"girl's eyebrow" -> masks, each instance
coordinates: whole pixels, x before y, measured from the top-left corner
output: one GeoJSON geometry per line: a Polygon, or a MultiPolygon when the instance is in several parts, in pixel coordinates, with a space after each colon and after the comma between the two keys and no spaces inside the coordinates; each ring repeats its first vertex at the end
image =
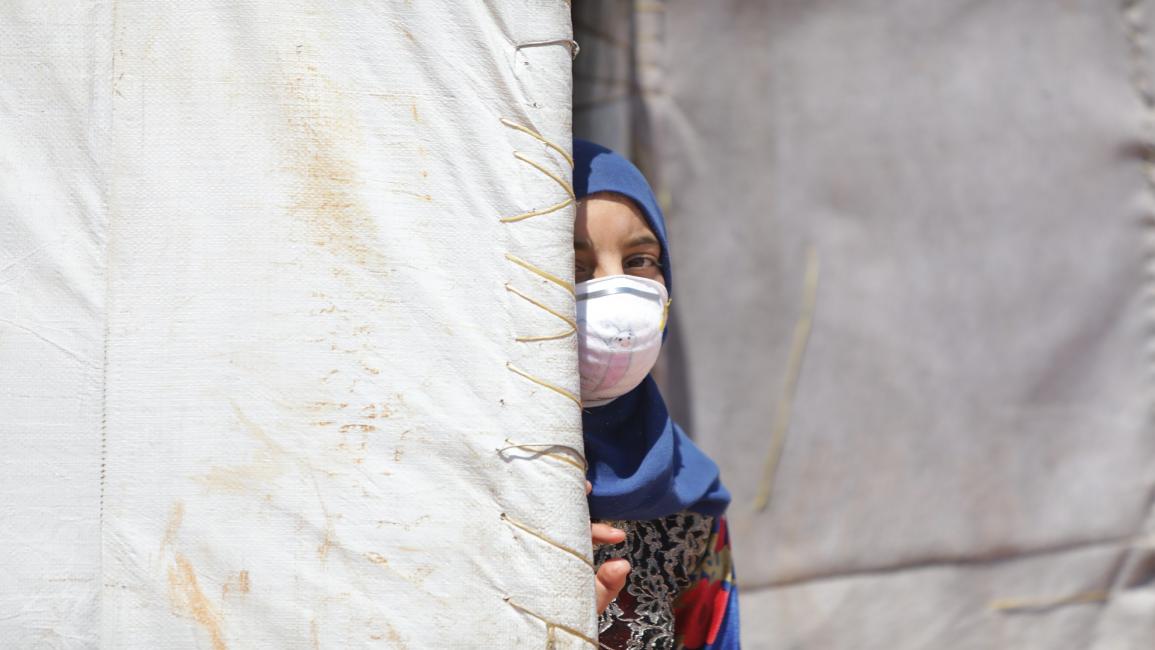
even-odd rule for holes
{"type": "Polygon", "coordinates": [[[581,250],[585,251],[592,250],[592,244],[589,240],[583,239],[574,239],[574,250],[581,250]]]}
{"type": "Polygon", "coordinates": [[[627,242],[626,247],[631,248],[646,245],[655,245],[660,246],[660,242],[652,234],[646,233],[633,238],[627,242]]]}

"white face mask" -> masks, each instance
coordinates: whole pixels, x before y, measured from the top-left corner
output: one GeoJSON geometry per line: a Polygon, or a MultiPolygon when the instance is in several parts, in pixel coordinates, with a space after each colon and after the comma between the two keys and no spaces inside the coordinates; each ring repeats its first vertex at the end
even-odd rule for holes
{"type": "Polygon", "coordinates": [[[579,352],[579,368],[583,406],[601,406],[636,388],[652,369],[659,355],[669,302],[665,285],[653,280],[625,275],[616,275],[591,280],[576,285],[579,352]]]}

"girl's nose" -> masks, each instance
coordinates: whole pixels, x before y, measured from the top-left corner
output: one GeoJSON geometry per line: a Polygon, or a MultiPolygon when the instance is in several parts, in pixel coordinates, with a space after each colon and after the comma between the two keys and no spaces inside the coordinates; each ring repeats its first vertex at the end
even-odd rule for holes
{"type": "Polygon", "coordinates": [[[593,279],[615,275],[624,275],[624,268],[620,257],[613,259],[598,259],[598,265],[593,275],[593,279]]]}

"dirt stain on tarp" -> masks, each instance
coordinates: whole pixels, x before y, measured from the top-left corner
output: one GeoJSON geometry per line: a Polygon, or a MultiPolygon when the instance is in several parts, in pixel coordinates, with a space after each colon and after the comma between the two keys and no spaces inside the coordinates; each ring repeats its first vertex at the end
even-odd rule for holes
{"type": "Polygon", "coordinates": [[[351,154],[361,141],[359,122],[342,89],[320,70],[321,56],[307,45],[300,45],[285,59],[282,104],[287,125],[288,168],[299,178],[290,206],[290,213],[303,221],[309,240],[315,245],[371,271],[385,272],[385,259],[378,249],[376,224],[360,197],[359,190],[363,184],[351,154]]]}
{"type": "MultiPolygon", "coordinates": [[[[383,632],[379,631],[375,633],[370,633],[369,638],[376,641],[387,640],[391,643],[389,647],[405,650],[408,647],[393,626],[388,623],[384,623],[385,629],[383,632]]],[[[375,621],[371,624],[376,625],[375,621]]]]}
{"type": "Polygon", "coordinates": [[[274,480],[286,472],[288,464],[285,450],[279,445],[258,425],[246,416],[234,402],[233,407],[235,415],[246,431],[262,445],[254,452],[252,462],[245,465],[218,467],[212,467],[208,473],[196,478],[208,487],[234,493],[244,492],[260,484],[274,480]]]}
{"type": "Polygon", "coordinates": [[[169,597],[174,613],[194,619],[210,636],[213,650],[228,650],[222,631],[223,620],[219,611],[205,596],[200,587],[196,573],[190,562],[182,555],[178,553],[175,557],[175,566],[170,567],[168,574],[169,590],[169,597]]]}
{"type": "Polygon", "coordinates": [[[335,540],[333,538],[332,532],[328,527],[325,531],[322,543],[318,546],[317,551],[318,558],[322,561],[326,559],[330,550],[336,546],[335,540]]]}
{"type": "Polygon", "coordinates": [[[177,499],[172,507],[163,537],[160,546],[161,554],[170,545],[175,541],[176,535],[182,524],[185,510],[183,502],[177,499]]]}
{"type": "Polygon", "coordinates": [[[385,570],[390,574],[407,582],[416,588],[426,592],[425,593],[444,602],[443,598],[435,596],[425,588],[424,582],[434,571],[433,567],[427,566],[419,566],[409,573],[403,573],[392,567],[388,559],[383,555],[377,552],[370,551],[363,554],[364,558],[371,563],[380,567],[385,570]]]}
{"type": "Polygon", "coordinates": [[[388,418],[392,413],[390,407],[383,402],[365,404],[360,410],[359,415],[367,419],[388,418]]]}
{"type": "Polygon", "coordinates": [[[247,594],[251,592],[251,578],[248,570],[241,570],[222,585],[222,598],[227,597],[230,593],[247,594]]]}

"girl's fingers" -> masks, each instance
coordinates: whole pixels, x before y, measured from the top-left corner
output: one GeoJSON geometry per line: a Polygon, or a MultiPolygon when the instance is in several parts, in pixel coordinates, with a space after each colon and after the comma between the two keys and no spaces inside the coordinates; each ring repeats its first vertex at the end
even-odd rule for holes
{"type": "MultiPolygon", "coordinates": [[[[625,585],[631,565],[627,560],[619,558],[609,560],[603,563],[598,569],[595,576],[596,584],[596,591],[597,613],[601,614],[618,595],[625,585]]],[[[591,534],[594,545],[622,543],[626,537],[625,532],[604,523],[593,523],[591,527],[591,534]]],[[[586,494],[592,492],[592,484],[586,480],[586,494]]]]}
{"type": "Polygon", "coordinates": [[[611,544],[617,544],[625,541],[626,535],[624,531],[613,527],[608,524],[602,523],[595,523],[591,525],[592,540],[594,545],[611,544]]]}
{"type": "Polygon", "coordinates": [[[618,595],[625,585],[630,568],[629,562],[621,558],[608,560],[597,569],[596,577],[597,613],[601,614],[618,595]]]}

